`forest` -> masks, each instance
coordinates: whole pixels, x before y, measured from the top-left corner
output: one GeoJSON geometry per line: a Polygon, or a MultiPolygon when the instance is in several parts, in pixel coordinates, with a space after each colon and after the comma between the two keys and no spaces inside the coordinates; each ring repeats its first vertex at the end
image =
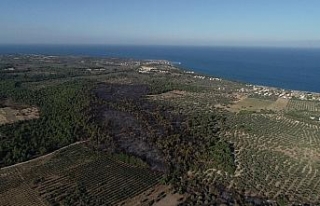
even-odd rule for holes
{"type": "MultiPolygon", "coordinates": [[[[254,132],[250,125],[243,126],[246,122],[236,119],[253,115],[263,115],[265,111],[257,112],[247,112],[242,110],[236,115],[221,109],[213,108],[212,105],[219,103],[227,106],[235,99],[234,92],[242,88],[242,84],[219,80],[200,80],[173,67],[169,73],[138,74],[138,66],[126,66],[102,65],[103,59],[92,59],[84,65],[77,63],[85,60],[75,58],[68,63],[62,61],[37,64],[12,71],[6,70],[8,66],[17,68],[23,64],[4,65],[0,71],[0,107],[35,108],[39,109],[39,117],[29,120],[23,120],[0,125],[0,167],[4,167],[54,153],[52,153],[74,143],[85,142],[80,148],[69,147],[68,152],[80,155],[68,158],[59,155],[47,169],[45,165],[34,174],[41,174],[43,178],[32,176],[29,185],[51,204],[66,203],[74,205],[82,201],[95,205],[101,194],[108,194],[113,186],[107,184],[110,179],[115,180],[119,175],[119,187],[112,198],[104,201],[121,201],[128,197],[120,191],[125,190],[132,197],[136,188],[141,192],[148,189],[148,184],[138,188],[139,181],[144,181],[140,174],[136,174],[136,169],[151,175],[147,181],[153,186],[160,184],[172,187],[172,193],[183,195],[183,204],[196,205],[210,204],[245,203],[256,201],[266,203],[263,197],[244,196],[237,188],[242,182],[233,187],[227,187],[230,182],[236,181],[237,166],[245,164],[237,159],[237,141],[233,141],[228,132],[237,127],[237,132],[254,132]],[[70,198],[65,199],[71,191],[64,190],[68,183],[78,192],[70,198]],[[110,172],[106,177],[102,171],[112,166],[117,173],[110,172]],[[128,178],[135,183],[127,188],[125,184],[128,178]],[[131,168],[128,172],[122,174],[121,168],[131,168]],[[64,171],[54,167],[56,161],[64,171]],[[87,174],[76,172],[75,168],[86,172],[87,174]],[[48,168],[55,173],[48,176],[48,168]],[[81,155],[84,150],[88,151],[87,156],[81,155]],[[88,170],[92,164],[96,171],[88,170]],[[103,184],[95,184],[100,178],[103,184]],[[61,172],[66,176],[56,177],[61,172]],[[50,185],[49,189],[41,185],[50,185]],[[96,173],[100,175],[91,178],[96,173]]],[[[0,181],[9,187],[10,180],[0,179],[0,181]]],[[[28,176],[32,174],[22,172],[22,176],[28,176]]]]}
{"type": "Polygon", "coordinates": [[[14,102],[35,106],[40,108],[40,118],[35,120],[18,122],[0,127],[1,139],[1,143],[0,148],[2,164],[8,165],[27,160],[36,156],[42,155],[67,145],[76,141],[87,139],[92,135],[95,130],[93,123],[93,118],[92,107],[89,105],[95,104],[95,97],[91,94],[91,90],[94,85],[92,82],[86,81],[70,82],[53,87],[49,87],[38,90],[30,90],[21,86],[21,82],[8,80],[1,82],[1,99],[11,98],[14,102]]]}

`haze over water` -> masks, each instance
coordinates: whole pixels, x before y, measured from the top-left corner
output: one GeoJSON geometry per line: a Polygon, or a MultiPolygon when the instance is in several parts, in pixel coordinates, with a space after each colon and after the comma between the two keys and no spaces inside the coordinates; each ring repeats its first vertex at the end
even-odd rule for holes
{"type": "Polygon", "coordinates": [[[289,89],[318,92],[320,92],[320,49],[284,48],[257,48],[223,47],[202,47],[180,46],[99,46],[69,46],[65,45],[49,46],[34,46],[25,46],[0,46],[0,54],[34,54],[57,55],[77,55],[113,57],[122,57],[140,59],[163,59],[175,62],[181,62],[181,66],[194,71],[227,79],[261,85],[271,86],[289,89]]]}

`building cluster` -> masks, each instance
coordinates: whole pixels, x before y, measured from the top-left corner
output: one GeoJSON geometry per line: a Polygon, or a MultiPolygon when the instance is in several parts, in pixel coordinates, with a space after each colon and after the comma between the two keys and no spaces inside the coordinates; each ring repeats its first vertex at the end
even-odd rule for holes
{"type": "Polygon", "coordinates": [[[141,66],[140,68],[139,66],[138,72],[141,73],[153,73],[151,72],[158,73],[167,73],[170,71],[160,69],[156,67],[145,66],[141,66]]]}
{"type": "Polygon", "coordinates": [[[85,70],[88,71],[104,71],[107,70],[103,68],[93,69],[89,68],[85,70]]]}
{"type": "Polygon", "coordinates": [[[171,62],[170,62],[166,60],[147,60],[143,61],[143,64],[146,65],[171,65],[171,62]]]}
{"type": "Polygon", "coordinates": [[[212,81],[222,81],[222,79],[220,78],[216,78],[210,77],[209,80],[212,81]]]}
{"type": "Polygon", "coordinates": [[[127,61],[123,62],[108,62],[109,65],[120,66],[140,66],[141,64],[141,62],[139,61],[127,61]]]}
{"type": "Polygon", "coordinates": [[[281,98],[288,99],[292,99],[292,98],[296,99],[305,100],[309,100],[320,101],[320,94],[316,93],[306,92],[302,91],[288,90],[274,88],[270,87],[260,86],[252,86],[253,93],[259,95],[267,97],[274,96],[281,98]]]}
{"type": "MultiPolygon", "coordinates": [[[[207,78],[211,81],[220,81],[223,79],[218,78],[210,77],[207,78]]],[[[206,79],[206,77],[204,76],[198,75],[193,76],[194,78],[201,79],[206,79]]]]}
{"type": "Polygon", "coordinates": [[[201,79],[205,79],[205,76],[195,75],[194,78],[201,79]]]}
{"type": "Polygon", "coordinates": [[[16,69],[12,67],[7,68],[3,69],[5,71],[14,71],[16,69]]]}
{"type": "Polygon", "coordinates": [[[310,116],[311,121],[312,120],[316,120],[317,122],[317,119],[320,123],[320,117],[318,117],[310,116]]]}

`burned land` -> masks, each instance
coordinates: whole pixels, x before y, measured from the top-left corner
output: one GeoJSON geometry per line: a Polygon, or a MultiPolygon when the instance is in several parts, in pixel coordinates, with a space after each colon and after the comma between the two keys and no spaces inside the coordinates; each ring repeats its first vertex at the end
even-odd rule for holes
{"type": "Polygon", "coordinates": [[[214,205],[218,204],[235,205],[319,204],[319,180],[320,108],[317,99],[320,95],[240,83],[197,74],[177,67],[164,60],[143,60],[108,58],[45,56],[40,55],[7,55],[0,58],[0,205],[169,205],[214,205]]]}

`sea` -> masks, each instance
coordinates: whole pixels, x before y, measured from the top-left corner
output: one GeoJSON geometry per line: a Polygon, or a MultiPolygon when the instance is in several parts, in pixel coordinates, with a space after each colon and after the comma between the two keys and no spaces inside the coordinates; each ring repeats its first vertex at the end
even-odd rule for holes
{"type": "Polygon", "coordinates": [[[287,89],[315,92],[320,92],[320,48],[279,48],[247,47],[225,47],[193,46],[138,46],[94,45],[0,45],[0,55],[7,54],[32,54],[55,55],[72,55],[102,57],[113,57],[141,59],[167,60],[177,64],[177,66],[203,74],[230,80],[252,84],[276,87],[287,89]]]}

